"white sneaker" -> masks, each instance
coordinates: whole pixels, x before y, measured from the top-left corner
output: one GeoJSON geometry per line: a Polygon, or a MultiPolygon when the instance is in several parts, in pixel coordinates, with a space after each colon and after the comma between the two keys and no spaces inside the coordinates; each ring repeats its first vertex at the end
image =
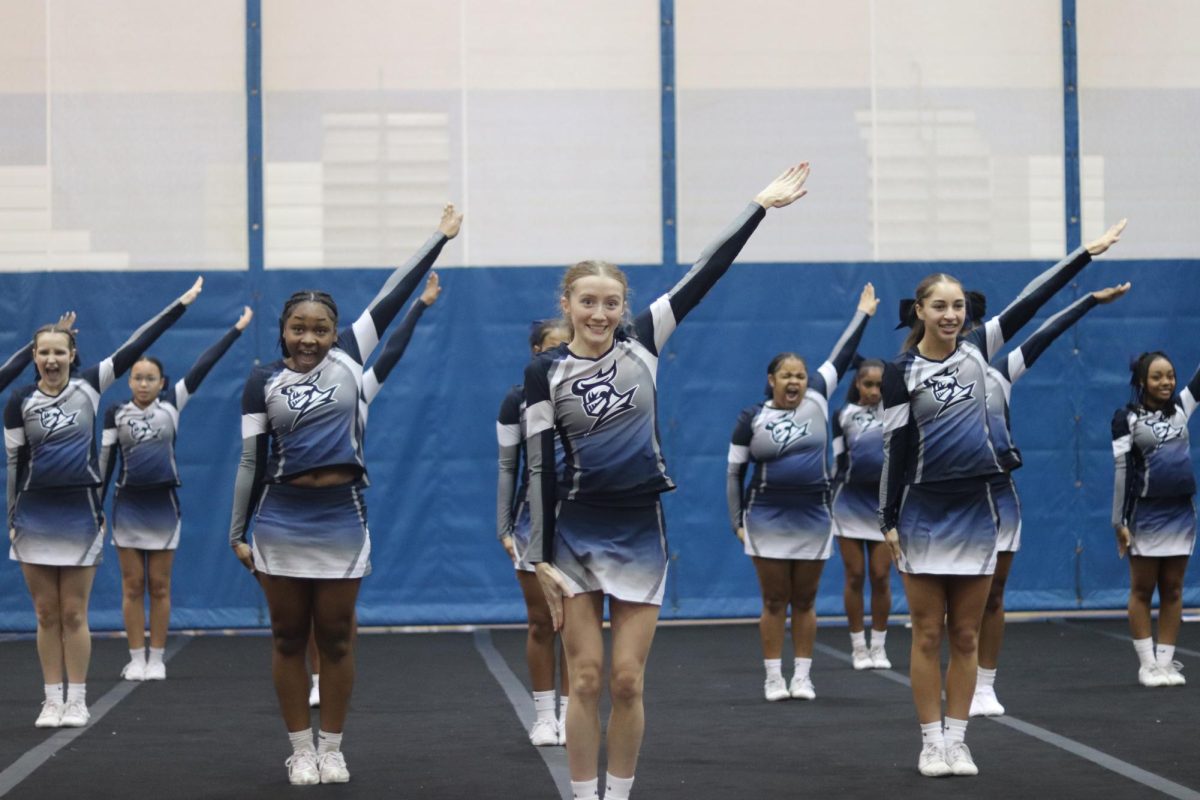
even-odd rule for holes
{"type": "Polygon", "coordinates": [[[855,670],[868,670],[874,668],[873,660],[869,652],[866,647],[855,647],[852,651],[852,665],[855,670]]]}
{"type": "Polygon", "coordinates": [[[291,785],[314,785],[320,783],[321,777],[316,753],[312,750],[305,750],[294,753],[285,761],[285,765],[288,769],[288,777],[291,785]]]}
{"type": "Polygon", "coordinates": [[[557,722],[554,717],[536,719],[529,732],[529,737],[531,744],[538,747],[547,746],[556,746],[558,743],[558,737],[557,722]]]}
{"type": "Polygon", "coordinates": [[[945,760],[948,764],[951,774],[958,776],[973,776],[978,775],[978,769],[974,762],[966,743],[959,742],[945,747],[945,760]]]}
{"type": "Polygon", "coordinates": [[[947,761],[944,748],[938,745],[930,744],[923,747],[919,756],[918,769],[921,775],[928,777],[943,777],[951,774],[951,767],[947,761]]]}
{"type": "Polygon", "coordinates": [[[1166,664],[1160,664],[1159,668],[1167,681],[1165,685],[1176,686],[1186,685],[1186,679],[1182,674],[1183,664],[1178,661],[1172,661],[1166,664]]]}
{"type": "Polygon", "coordinates": [[[90,718],[90,714],[87,709],[85,701],[80,700],[76,700],[65,703],[60,722],[60,727],[82,727],[86,725],[90,718]]]}
{"type": "Polygon", "coordinates": [[[558,739],[557,744],[560,746],[565,746],[566,742],[566,723],[565,716],[559,718],[557,721],[557,731],[558,739]]]}
{"type": "Polygon", "coordinates": [[[313,685],[310,690],[308,701],[309,706],[312,708],[316,708],[320,706],[320,696],[319,685],[313,685]]]}
{"type": "Polygon", "coordinates": [[[317,758],[319,769],[320,783],[324,784],[349,782],[350,776],[343,754],[338,750],[321,754],[317,758]]]}
{"type": "Polygon", "coordinates": [[[145,662],[132,660],[121,669],[121,678],[130,681],[141,681],[145,679],[145,672],[146,666],[145,662]]]}
{"type": "Polygon", "coordinates": [[[983,716],[991,717],[1004,715],[1005,709],[999,702],[993,687],[977,688],[973,696],[969,713],[970,717],[983,716]]]}
{"type": "Polygon", "coordinates": [[[1158,664],[1140,667],[1138,673],[1138,678],[1140,685],[1148,687],[1161,687],[1169,685],[1170,679],[1158,664]]]}
{"type": "Polygon", "coordinates": [[[40,728],[57,728],[61,726],[63,713],[66,705],[60,700],[54,699],[46,699],[42,705],[42,709],[35,722],[35,727],[40,728]]]}
{"type": "Polygon", "coordinates": [[[869,649],[869,654],[872,661],[874,669],[891,669],[892,665],[886,654],[883,646],[874,646],[869,649]]]}
{"type": "Polygon", "coordinates": [[[807,676],[802,678],[794,676],[791,682],[789,692],[791,697],[795,699],[811,700],[815,699],[815,688],[810,677],[807,676]]]}
{"type": "Polygon", "coordinates": [[[144,672],[144,680],[165,680],[166,674],[165,663],[161,661],[147,662],[144,672]]]}
{"type": "Polygon", "coordinates": [[[789,699],[790,695],[788,687],[781,675],[769,675],[764,682],[764,693],[765,699],[772,702],[789,699]]]}

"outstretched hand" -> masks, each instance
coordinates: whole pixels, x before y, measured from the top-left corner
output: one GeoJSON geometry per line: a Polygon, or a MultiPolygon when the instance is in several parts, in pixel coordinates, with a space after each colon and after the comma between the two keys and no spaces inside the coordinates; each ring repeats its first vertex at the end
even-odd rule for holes
{"type": "Polygon", "coordinates": [[[877,309],[879,304],[879,300],[876,296],[874,288],[872,283],[867,282],[862,290],[858,304],[857,310],[863,312],[869,316],[873,316],[877,309]]]}
{"type": "Polygon", "coordinates": [[[765,209],[785,207],[806,194],[807,190],[803,188],[810,171],[809,162],[804,162],[788,168],[755,197],[754,201],[765,209]]]}
{"type": "Polygon", "coordinates": [[[234,327],[239,331],[244,331],[251,321],[253,317],[253,312],[250,306],[244,306],[244,307],[242,312],[234,327]]]}
{"type": "Polygon", "coordinates": [[[1092,256],[1097,256],[1107,251],[1111,246],[1119,241],[1121,234],[1125,228],[1128,220],[1125,218],[1112,226],[1099,238],[1089,243],[1086,248],[1092,256]]]}
{"type": "Polygon", "coordinates": [[[1096,299],[1099,304],[1107,304],[1113,302],[1126,294],[1131,287],[1131,282],[1126,282],[1122,284],[1093,292],[1092,296],[1096,299]]]}
{"type": "Polygon", "coordinates": [[[459,233],[463,220],[463,214],[456,211],[453,203],[447,203],[444,207],[441,220],[438,226],[438,231],[445,235],[448,239],[452,239],[459,233]]]}
{"type": "Polygon", "coordinates": [[[437,273],[431,271],[427,278],[426,285],[419,299],[427,306],[432,306],[438,298],[441,292],[440,281],[437,273]]]}
{"type": "Polygon", "coordinates": [[[195,282],[191,288],[179,297],[178,301],[185,306],[191,305],[200,294],[202,290],[204,280],[202,276],[197,278],[195,282]]]}
{"type": "Polygon", "coordinates": [[[551,564],[542,562],[535,565],[537,577],[547,600],[547,604],[551,613],[553,628],[556,632],[561,630],[563,626],[563,599],[574,596],[561,573],[551,564]]]}

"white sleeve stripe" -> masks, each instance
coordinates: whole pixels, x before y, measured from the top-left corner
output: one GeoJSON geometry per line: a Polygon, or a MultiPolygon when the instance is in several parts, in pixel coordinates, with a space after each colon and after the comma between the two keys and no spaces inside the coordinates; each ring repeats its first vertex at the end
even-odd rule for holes
{"type": "Polygon", "coordinates": [[[369,405],[377,395],[380,389],[380,385],[373,368],[367,371],[363,376],[362,383],[362,391],[364,399],[369,405]]]}
{"type": "Polygon", "coordinates": [[[1112,445],[1113,454],[1115,459],[1120,459],[1130,452],[1132,445],[1132,436],[1127,434],[1113,440],[1112,445]]]}
{"type": "Polygon", "coordinates": [[[748,463],[750,458],[750,451],[748,446],[742,445],[730,444],[727,457],[728,463],[735,464],[739,464],[748,463]]]}
{"type": "Polygon", "coordinates": [[[186,386],[185,380],[181,378],[175,385],[176,408],[181,411],[190,398],[190,394],[186,386]]]}
{"type": "Polygon", "coordinates": [[[836,369],[834,365],[826,360],[818,369],[819,374],[824,378],[826,387],[826,398],[831,397],[836,388],[838,377],[836,369]]]}
{"type": "Polygon", "coordinates": [[[242,437],[244,439],[253,437],[268,432],[266,413],[253,413],[251,414],[243,414],[241,423],[242,437]]]}
{"type": "Polygon", "coordinates": [[[993,355],[998,353],[1005,342],[999,316],[997,316],[988,320],[985,324],[985,335],[987,351],[985,356],[989,361],[993,355]]]}
{"type": "Polygon", "coordinates": [[[832,451],[835,457],[839,456],[846,451],[845,443],[843,437],[837,437],[833,439],[832,446],[832,451]]]}
{"type": "Polygon", "coordinates": [[[1185,388],[1180,394],[1180,400],[1185,417],[1190,417],[1196,407],[1197,403],[1189,388],[1185,388]]]}
{"type": "Polygon", "coordinates": [[[1015,382],[1025,373],[1027,368],[1025,364],[1024,355],[1023,351],[1018,348],[1010,353],[1007,358],[1008,362],[1008,371],[1010,384],[1015,382]]]}
{"type": "Polygon", "coordinates": [[[26,443],[26,436],[23,428],[14,428],[10,429],[6,428],[4,432],[5,445],[7,449],[14,450],[22,446],[26,443]]]}
{"type": "Polygon", "coordinates": [[[115,379],[114,364],[112,357],[107,357],[99,365],[99,390],[102,394],[106,389],[110,387],[115,379]]]}
{"type": "Polygon", "coordinates": [[[554,425],[553,414],[553,407],[550,401],[546,400],[527,407],[525,412],[526,418],[526,439],[531,438],[547,430],[552,429],[554,425]]]}
{"type": "Polygon", "coordinates": [[[670,302],[670,295],[661,295],[651,306],[651,312],[654,330],[654,337],[655,351],[659,352],[674,331],[677,324],[670,302]]]}
{"type": "Polygon", "coordinates": [[[102,445],[106,446],[110,446],[117,443],[119,437],[117,429],[113,428],[107,428],[103,430],[102,437],[102,445]]]}
{"type": "Polygon", "coordinates": [[[885,432],[891,432],[904,427],[909,421],[910,404],[906,402],[899,405],[891,407],[885,409],[883,415],[883,424],[885,432]]]}
{"type": "Polygon", "coordinates": [[[380,341],[376,328],[375,322],[369,311],[365,311],[352,325],[352,332],[359,350],[360,357],[364,363],[380,341]]]}
{"type": "Polygon", "coordinates": [[[499,446],[508,447],[518,445],[521,441],[519,424],[504,424],[496,422],[496,433],[499,446]]]}

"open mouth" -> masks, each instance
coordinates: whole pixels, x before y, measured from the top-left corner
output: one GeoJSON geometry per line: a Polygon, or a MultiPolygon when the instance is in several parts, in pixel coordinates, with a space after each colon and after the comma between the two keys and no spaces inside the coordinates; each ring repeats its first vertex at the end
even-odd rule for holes
{"type": "Polygon", "coordinates": [[[803,395],[799,387],[786,387],[784,394],[784,398],[787,403],[798,403],[803,395]]]}

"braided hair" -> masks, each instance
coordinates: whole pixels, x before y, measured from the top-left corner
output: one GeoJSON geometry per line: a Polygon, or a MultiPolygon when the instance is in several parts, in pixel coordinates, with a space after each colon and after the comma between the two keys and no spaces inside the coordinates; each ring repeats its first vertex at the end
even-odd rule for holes
{"type": "Polygon", "coordinates": [[[1142,353],[1130,363],[1131,376],[1130,380],[1133,408],[1145,407],[1145,392],[1150,366],[1156,359],[1163,359],[1173,367],[1173,363],[1165,352],[1157,350],[1142,353]]]}
{"type": "Polygon", "coordinates": [[[329,312],[336,327],[338,319],[338,312],[336,304],[331,295],[326,292],[315,290],[302,290],[291,295],[285,303],[279,319],[279,344],[284,358],[290,357],[283,335],[286,321],[296,306],[302,303],[311,302],[324,305],[329,312]]]}

